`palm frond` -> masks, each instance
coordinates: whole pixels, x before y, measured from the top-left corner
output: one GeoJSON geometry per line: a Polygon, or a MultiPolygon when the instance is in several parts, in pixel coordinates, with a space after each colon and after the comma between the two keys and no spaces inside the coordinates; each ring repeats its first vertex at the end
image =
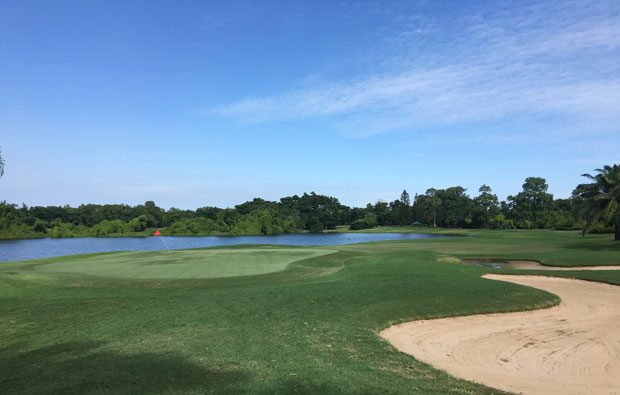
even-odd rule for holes
{"type": "Polygon", "coordinates": [[[596,177],[591,175],[587,173],[583,173],[585,174],[581,174],[581,176],[594,180],[596,180],[596,177]]]}

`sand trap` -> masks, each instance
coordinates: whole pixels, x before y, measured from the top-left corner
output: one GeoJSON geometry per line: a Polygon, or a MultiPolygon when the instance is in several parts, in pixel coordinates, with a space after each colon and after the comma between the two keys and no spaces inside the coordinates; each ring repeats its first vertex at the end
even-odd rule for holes
{"type": "Polygon", "coordinates": [[[485,278],[516,283],[541,289],[558,295],[562,300],[561,304],[553,308],[527,312],[471,316],[411,322],[390,327],[380,334],[400,350],[455,376],[511,392],[530,394],[620,394],[620,286],[570,279],[533,276],[513,276],[489,274],[485,278]]]}
{"type": "Polygon", "coordinates": [[[535,261],[519,260],[507,260],[503,261],[499,260],[491,260],[493,261],[478,259],[463,259],[463,263],[470,264],[476,262],[484,264],[486,262],[495,262],[499,264],[497,268],[506,269],[544,270],[563,271],[588,270],[620,270],[620,266],[580,266],[568,267],[546,266],[535,261]]]}

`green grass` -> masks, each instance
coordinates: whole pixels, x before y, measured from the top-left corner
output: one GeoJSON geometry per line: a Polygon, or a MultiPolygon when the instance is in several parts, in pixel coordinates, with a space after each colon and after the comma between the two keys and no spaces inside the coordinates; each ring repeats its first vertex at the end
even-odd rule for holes
{"type": "Polygon", "coordinates": [[[453,229],[449,228],[439,228],[425,227],[421,226],[417,227],[408,225],[404,226],[378,226],[374,228],[355,230],[351,230],[349,225],[336,226],[335,232],[338,233],[428,233],[451,234],[463,235],[468,234],[472,231],[479,231],[472,229],[461,229],[457,228],[453,229]]]}
{"type": "Polygon", "coordinates": [[[283,270],[293,262],[332,253],[336,251],[316,248],[246,248],[242,249],[207,249],[177,250],[163,253],[159,251],[149,252],[125,252],[110,254],[100,254],[95,256],[85,255],[68,258],[55,258],[41,259],[8,267],[13,267],[39,274],[80,274],[86,276],[99,276],[120,279],[199,279],[259,275],[283,270]]]}
{"type": "MultiPolygon", "coordinates": [[[[491,232],[477,231],[474,237],[383,242],[333,247],[304,248],[257,246],[222,247],[178,252],[109,253],[0,264],[0,394],[105,393],[280,393],[501,393],[483,386],[454,378],[397,351],[377,334],[389,324],[417,319],[539,308],[557,304],[558,298],[545,292],[509,283],[481,279],[480,275],[497,270],[450,263],[468,257],[537,259],[549,265],[620,264],[620,244],[601,236],[580,237],[577,233],[538,231],[491,232]]],[[[560,275],[620,284],[620,271],[561,272],[560,275]]]]}

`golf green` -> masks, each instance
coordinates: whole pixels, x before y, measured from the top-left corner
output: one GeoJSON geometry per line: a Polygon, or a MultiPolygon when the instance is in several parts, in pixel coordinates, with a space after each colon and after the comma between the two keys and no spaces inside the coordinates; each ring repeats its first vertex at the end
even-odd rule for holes
{"type": "Polygon", "coordinates": [[[249,248],[247,249],[203,249],[162,252],[128,252],[105,254],[94,256],[80,256],[68,258],[33,261],[32,270],[41,273],[68,273],[92,276],[100,276],[124,279],[199,279],[247,276],[283,271],[290,263],[337,252],[333,250],[301,248],[249,248]]]}

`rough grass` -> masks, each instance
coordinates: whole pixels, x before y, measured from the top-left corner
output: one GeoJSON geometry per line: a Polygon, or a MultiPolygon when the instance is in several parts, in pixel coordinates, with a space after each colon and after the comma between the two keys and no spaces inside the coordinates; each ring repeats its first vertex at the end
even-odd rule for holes
{"type": "MultiPolygon", "coordinates": [[[[180,255],[200,266],[208,258],[248,266],[263,259],[265,250],[275,260],[287,258],[284,270],[252,276],[217,278],[133,278],[118,265],[164,271],[190,263],[163,252],[98,254],[0,265],[0,394],[105,393],[281,393],[501,393],[480,385],[453,378],[397,351],[377,335],[390,324],[415,319],[549,307],[558,302],[557,297],[539,290],[480,278],[483,273],[495,271],[456,263],[463,257],[487,257],[537,259],[547,264],[618,264],[618,247],[602,238],[580,238],[577,234],[553,232],[481,232],[474,238],[413,240],[315,248],[231,247],[185,251],[180,255]],[[321,251],[308,259],[305,251],[321,251]]],[[[577,277],[600,276],[592,279],[620,284],[619,272],[560,272],[577,277]]]]}
{"type": "Polygon", "coordinates": [[[507,230],[501,231],[479,230],[467,230],[469,237],[461,237],[445,239],[429,239],[422,242],[406,243],[400,240],[381,242],[382,247],[374,243],[369,243],[340,247],[347,250],[380,252],[387,248],[393,250],[408,251],[429,250],[462,259],[485,258],[536,260],[545,265],[554,266],[577,266],[620,265],[620,243],[616,242],[608,235],[587,235],[584,239],[579,232],[540,230],[507,230]]]}

